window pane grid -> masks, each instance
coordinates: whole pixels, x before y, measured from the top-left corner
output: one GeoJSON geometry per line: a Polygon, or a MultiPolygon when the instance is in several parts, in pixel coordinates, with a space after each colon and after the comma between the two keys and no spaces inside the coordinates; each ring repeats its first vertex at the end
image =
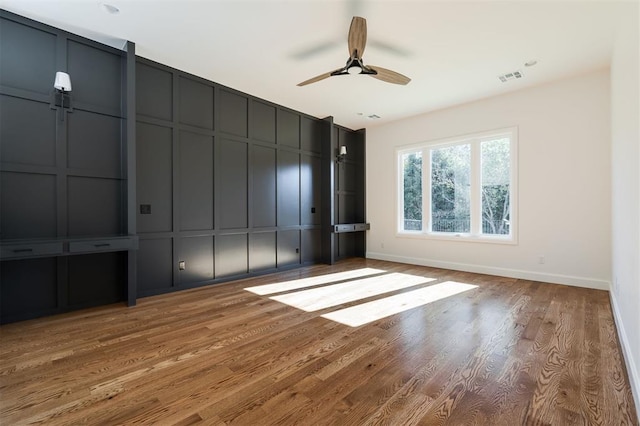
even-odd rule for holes
{"type": "Polygon", "coordinates": [[[515,199],[514,172],[516,151],[514,129],[507,129],[495,136],[477,135],[453,143],[424,145],[410,150],[400,151],[398,155],[400,185],[399,210],[400,219],[398,225],[400,232],[439,236],[444,238],[457,237],[483,238],[495,241],[515,241],[513,204],[515,199]]]}
{"type": "Polygon", "coordinates": [[[404,154],[402,158],[403,176],[403,229],[406,231],[422,231],[422,225],[422,153],[421,151],[404,154]]]}
{"type": "Polygon", "coordinates": [[[481,156],[482,162],[481,167],[482,215],[482,233],[490,235],[510,235],[510,194],[511,190],[510,183],[510,142],[508,138],[481,141],[481,156]]]}
{"type": "Polygon", "coordinates": [[[431,150],[431,232],[454,233],[469,233],[471,224],[470,203],[471,194],[470,190],[471,148],[470,144],[462,144],[431,150]]]}

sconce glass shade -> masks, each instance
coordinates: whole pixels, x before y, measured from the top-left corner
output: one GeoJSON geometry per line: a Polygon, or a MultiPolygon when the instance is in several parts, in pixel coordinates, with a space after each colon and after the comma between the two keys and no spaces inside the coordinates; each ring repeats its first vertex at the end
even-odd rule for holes
{"type": "Polygon", "coordinates": [[[54,88],[61,91],[66,92],[71,92],[72,88],[71,84],[70,77],[67,73],[61,72],[56,72],[54,84],[54,88]]]}
{"type": "Polygon", "coordinates": [[[339,155],[342,156],[346,156],[347,154],[347,147],[344,145],[340,147],[339,155]]]}

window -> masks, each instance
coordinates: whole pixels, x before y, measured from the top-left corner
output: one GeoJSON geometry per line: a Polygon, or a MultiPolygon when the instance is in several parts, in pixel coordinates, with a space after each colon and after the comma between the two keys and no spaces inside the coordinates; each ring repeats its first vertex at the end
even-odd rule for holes
{"type": "Polygon", "coordinates": [[[399,178],[399,232],[403,234],[442,238],[462,238],[488,241],[515,242],[516,204],[516,129],[507,129],[494,132],[469,136],[453,140],[441,141],[414,146],[398,151],[399,178]]]}

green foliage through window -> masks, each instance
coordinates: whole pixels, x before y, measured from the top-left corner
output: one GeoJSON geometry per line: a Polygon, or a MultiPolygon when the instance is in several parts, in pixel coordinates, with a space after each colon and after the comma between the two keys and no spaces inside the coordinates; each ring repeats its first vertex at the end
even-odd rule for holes
{"type": "Polygon", "coordinates": [[[454,144],[426,146],[401,152],[399,157],[402,176],[402,231],[424,231],[432,233],[512,236],[513,193],[512,146],[512,133],[507,131],[499,136],[482,138],[472,137],[454,144]]]}
{"type": "Polygon", "coordinates": [[[510,142],[508,138],[502,138],[497,140],[483,141],[481,145],[482,195],[482,233],[487,234],[509,235],[510,193],[510,142]]]}
{"type": "Polygon", "coordinates": [[[469,144],[463,144],[431,150],[431,220],[433,232],[443,232],[466,233],[470,232],[470,190],[471,148],[469,144]]]}
{"type": "Polygon", "coordinates": [[[416,152],[403,155],[403,177],[404,199],[404,230],[422,230],[422,152],[416,152]]]}

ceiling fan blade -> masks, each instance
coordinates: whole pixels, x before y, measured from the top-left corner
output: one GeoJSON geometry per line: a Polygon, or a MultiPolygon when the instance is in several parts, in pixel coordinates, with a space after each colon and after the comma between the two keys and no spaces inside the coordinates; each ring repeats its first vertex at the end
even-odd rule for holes
{"type": "Polygon", "coordinates": [[[399,46],[379,40],[372,38],[368,40],[368,44],[373,47],[379,50],[383,50],[389,53],[399,57],[410,57],[412,52],[399,46]]]}
{"type": "Polygon", "coordinates": [[[303,60],[319,55],[328,51],[337,46],[338,42],[334,40],[319,43],[309,48],[292,53],[290,57],[296,60],[303,60]]]}
{"type": "Polygon", "coordinates": [[[338,69],[338,70],[328,72],[309,79],[297,84],[297,86],[303,86],[317,82],[325,79],[331,76],[334,72],[339,71],[343,70],[342,69],[338,69]]]}
{"type": "Polygon", "coordinates": [[[350,58],[356,56],[362,58],[365,48],[367,37],[366,19],[356,16],[354,16],[351,23],[348,36],[348,45],[350,58]]]}
{"type": "Polygon", "coordinates": [[[411,79],[401,74],[391,70],[386,69],[381,67],[368,65],[370,66],[367,67],[377,72],[377,74],[369,74],[373,77],[382,81],[395,84],[404,85],[408,84],[411,80],[411,79]]]}

